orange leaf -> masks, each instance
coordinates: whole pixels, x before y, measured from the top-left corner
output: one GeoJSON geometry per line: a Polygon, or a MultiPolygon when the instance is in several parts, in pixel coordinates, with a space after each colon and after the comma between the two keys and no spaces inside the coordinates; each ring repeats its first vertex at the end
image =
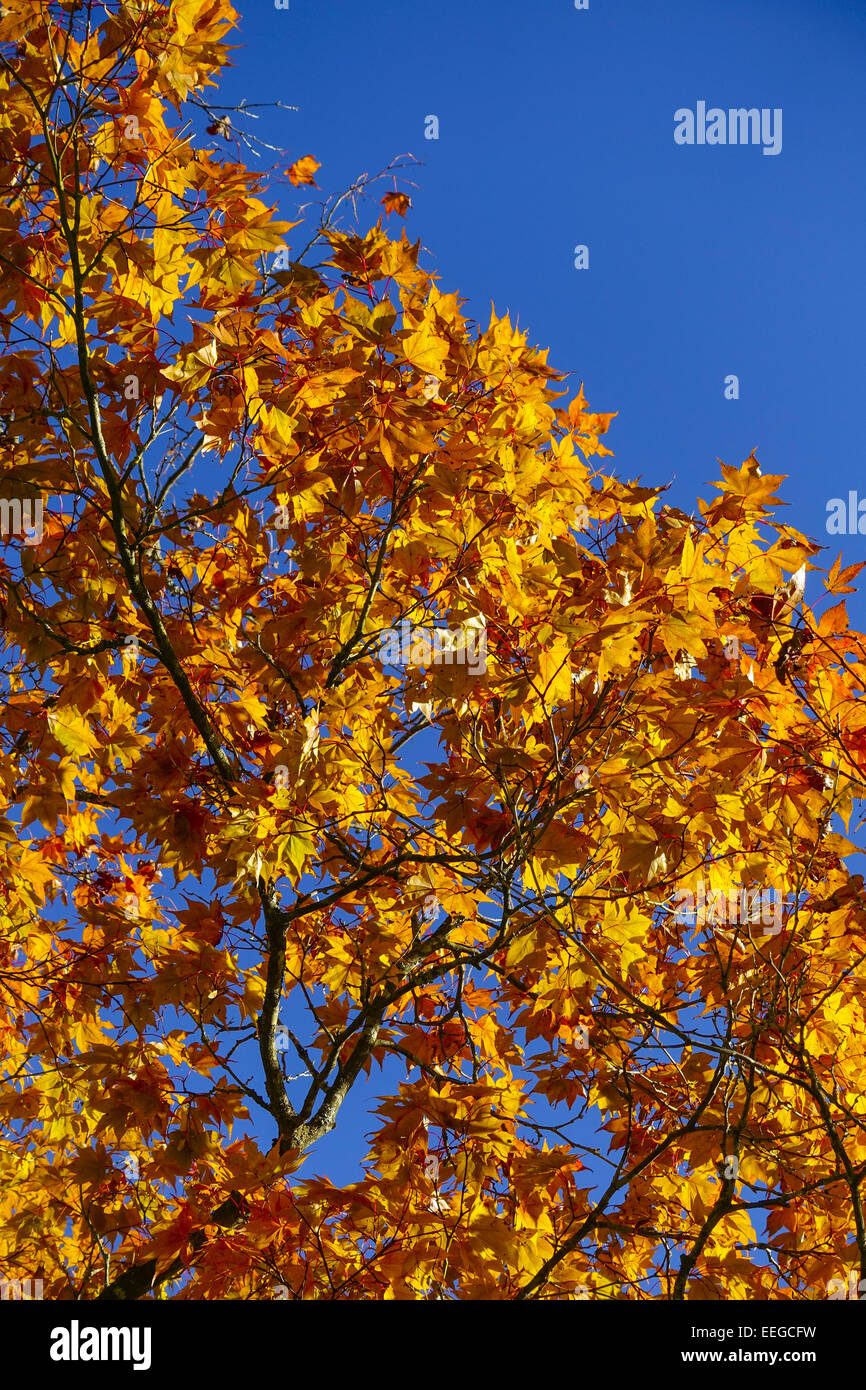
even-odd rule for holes
{"type": "Polygon", "coordinates": [[[322,165],[311,155],[306,155],[293,163],[287,171],[289,179],[295,186],[308,185],[318,187],[315,182],[314,174],[322,165]]]}
{"type": "Polygon", "coordinates": [[[387,215],[393,212],[404,218],[411,204],[411,200],[407,194],[395,191],[390,191],[380,200],[384,207],[387,215]]]}

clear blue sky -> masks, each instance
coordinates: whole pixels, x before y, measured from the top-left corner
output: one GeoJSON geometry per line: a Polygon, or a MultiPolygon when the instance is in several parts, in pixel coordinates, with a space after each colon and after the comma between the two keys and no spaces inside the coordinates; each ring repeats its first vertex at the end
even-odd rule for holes
{"type": "MultiPolygon", "coordinates": [[[[466,298],[466,312],[486,323],[491,305],[511,313],[556,366],[582,379],[593,409],[619,412],[608,437],[617,472],[656,484],[676,478],[669,501],[690,510],[719,473],[716,458],[736,465],[756,447],[764,472],[788,474],[786,520],[828,546],[827,565],[841,548],[848,563],[866,557],[866,536],[827,536],[827,499],[856,490],[866,499],[866,466],[860,416],[864,394],[864,281],[866,0],[744,0],[592,1],[580,12],[570,0],[441,0],[438,4],[388,0],[293,0],[284,12],[265,0],[234,0],[242,19],[235,69],[225,77],[218,100],[283,101],[299,111],[265,111],[253,129],[298,157],[311,152],[323,163],[317,181],[327,193],[409,151],[422,159],[406,229],[427,248],[423,263],[466,298]],[[767,157],[759,146],[678,146],[674,140],[674,112],[703,100],[710,107],[782,108],[782,151],[767,157]],[[589,247],[589,270],[574,269],[574,246],[589,247]],[[439,116],[439,140],[424,139],[425,116],[439,116]],[[740,399],[725,400],[724,379],[738,375],[740,399]]],[[[306,1171],[323,1166],[338,1182],[353,1175],[369,1092],[348,1102],[339,1133],[326,1140],[306,1171]]],[[[286,216],[310,190],[286,190],[279,209],[286,216]]],[[[866,625],[866,600],[849,601],[853,621],[866,625]]]]}
{"type": "MultiPolygon", "coordinates": [[[[311,152],[323,163],[317,179],[325,193],[343,188],[362,170],[373,172],[407,151],[423,160],[406,226],[447,290],[460,290],[470,314],[486,323],[491,303],[514,314],[555,365],[583,379],[593,408],[620,411],[608,438],[618,470],[656,484],[676,476],[673,501],[683,507],[710,493],[705,481],[718,476],[717,457],[737,465],[755,445],[764,471],[789,474],[789,521],[854,559],[866,553],[866,538],[826,536],[826,501],[854,489],[866,498],[866,466],[860,420],[864,375],[866,204],[866,3],[841,0],[666,0],[592,0],[583,12],[569,0],[441,0],[436,4],[388,0],[290,0],[290,10],[278,10],[267,0],[234,0],[242,18],[235,69],[223,83],[224,99],[279,100],[299,106],[298,112],[264,112],[255,129],[298,156],[311,152]],[[783,108],[782,153],[766,157],[759,146],[677,146],[673,113],[700,100],[709,106],[783,108]],[[573,247],[589,246],[589,270],[575,270],[573,247]],[[439,141],[424,139],[424,117],[439,116],[439,141]],[[739,376],[740,400],[724,399],[724,378],[739,376]]],[[[280,207],[287,213],[298,199],[291,188],[280,207]]],[[[866,620],[866,603],[853,602],[860,623],[866,620]]]]}

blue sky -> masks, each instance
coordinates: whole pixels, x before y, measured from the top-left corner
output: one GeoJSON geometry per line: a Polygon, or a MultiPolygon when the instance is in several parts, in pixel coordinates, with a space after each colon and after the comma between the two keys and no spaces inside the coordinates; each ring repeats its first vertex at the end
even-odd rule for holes
{"type": "MultiPolygon", "coordinates": [[[[583,380],[592,408],[619,412],[608,437],[618,472],[656,484],[676,478],[670,501],[689,510],[718,474],[717,458],[737,465],[755,446],[764,471],[790,475],[783,491],[790,521],[852,562],[866,549],[862,537],[826,535],[827,501],[866,486],[859,412],[864,371],[864,280],[866,6],[834,0],[730,0],[725,4],[593,0],[579,12],[571,0],[443,0],[435,5],[383,0],[365,6],[343,0],[291,0],[287,11],[260,0],[234,0],[242,18],[235,67],[222,84],[223,100],[281,100],[299,111],[263,111],[255,130],[298,156],[312,152],[323,164],[316,178],[325,193],[342,189],[362,170],[374,172],[407,151],[423,160],[406,225],[445,291],[459,290],[470,315],[486,323],[491,305],[511,313],[556,366],[583,380]],[[758,146],[678,146],[674,141],[674,112],[702,100],[709,106],[783,109],[782,150],[770,157],[758,146]],[[439,117],[439,140],[424,139],[425,116],[439,117]],[[589,247],[589,269],[574,269],[575,245],[589,247]],[[725,400],[725,377],[739,376],[739,400],[725,400]]],[[[856,598],[849,605],[853,621],[866,622],[866,605],[856,598]]],[[[287,214],[300,199],[290,188],[279,206],[287,214]]]]}
{"type": "MultiPolygon", "coordinates": [[[[787,474],[785,520],[827,545],[827,567],[841,548],[847,564],[866,556],[866,538],[826,534],[827,501],[855,489],[866,499],[866,470],[859,416],[864,372],[864,191],[866,8],[836,0],[730,0],[725,4],[592,0],[579,12],[571,0],[443,0],[435,5],[399,1],[295,0],[279,11],[267,0],[234,0],[241,14],[240,48],[216,100],[281,101],[298,111],[262,110],[254,132],[286,149],[291,159],[315,154],[323,196],[409,152],[420,158],[406,230],[426,248],[422,263],[439,274],[442,291],[460,291],[468,314],[486,324],[491,306],[511,313],[558,368],[572,373],[569,395],[583,382],[593,409],[619,412],[606,441],[615,452],[611,468],[654,485],[674,480],[669,501],[690,511],[719,473],[717,459],[737,465],[755,448],[765,472],[787,474]],[[759,146],[679,146],[674,141],[674,113],[699,101],[721,108],[782,108],[782,152],[768,157],[759,146]],[[577,244],[589,247],[589,269],[573,267],[577,244]],[[728,374],[739,378],[739,400],[724,398],[728,374]],[[425,117],[439,119],[439,139],[425,140],[425,117]]],[[[371,1096],[367,1088],[347,1100],[337,1132],[321,1143],[305,1171],[325,1170],[338,1182],[354,1176],[371,1096]]],[[[312,191],[287,187],[278,204],[285,217],[312,191]]],[[[851,598],[852,621],[866,625],[866,601],[851,598]]],[[[381,188],[361,221],[375,222],[381,188]]]]}

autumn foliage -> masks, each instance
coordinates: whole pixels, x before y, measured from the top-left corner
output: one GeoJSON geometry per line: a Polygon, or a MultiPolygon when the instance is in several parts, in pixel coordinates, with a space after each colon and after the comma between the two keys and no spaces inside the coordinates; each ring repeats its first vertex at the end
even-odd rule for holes
{"type": "Polygon", "coordinates": [[[866,1276],[863,884],[845,865],[866,750],[864,638],[848,631],[844,602],[854,570],[819,570],[817,544],[777,519],[779,477],[728,465],[690,516],[665,504],[664,491],[610,473],[609,426],[505,317],[479,328],[419,264],[419,245],[383,226],[409,197],[386,193],[366,234],[332,216],[281,222],[273,203],[314,197],[315,157],[293,150],[269,190],[211,103],[234,15],[224,0],[114,0],[106,5],[7,0],[0,21],[0,328],[3,687],[0,846],[0,1273],[43,1278],[46,1298],[556,1299],[826,1299],[832,1280],[866,1276]],[[484,663],[382,660],[382,635],[403,628],[483,637],[484,663]],[[359,1179],[337,1186],[314,1145],[345,1124],[359,1179]],[[345,1121],[349,1093],[365,1096],[367,1123],[345,1121]]]}

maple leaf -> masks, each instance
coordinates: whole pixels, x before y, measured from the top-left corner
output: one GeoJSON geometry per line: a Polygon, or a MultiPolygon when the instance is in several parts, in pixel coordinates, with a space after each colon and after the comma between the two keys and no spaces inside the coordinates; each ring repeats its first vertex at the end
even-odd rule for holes
{"type": "Polygon", "coordinates": [[[291,182],[296,186],[309,185],[317,187],[314,177],[316,170],[322,166],[312,155],[306,155],[294,162],[286,171],[291,182]]]}
{"type": "Polygon", "coordinates": [[[401,217],[405,217],[408,210],[411,206],[411,200],[409,196],[402,192],[390,191],[380,200],[387,214],[395,213],[401,217]]]}

